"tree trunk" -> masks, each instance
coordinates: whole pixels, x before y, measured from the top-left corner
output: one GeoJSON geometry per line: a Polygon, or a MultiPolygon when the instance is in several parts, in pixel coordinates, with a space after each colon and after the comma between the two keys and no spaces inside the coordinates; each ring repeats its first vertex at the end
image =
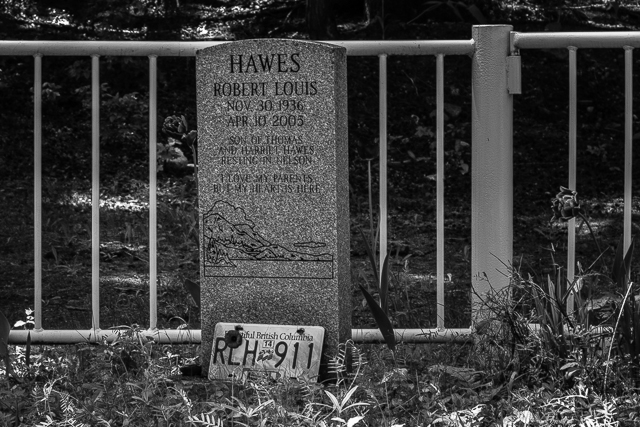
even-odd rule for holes
{"type": "Polygon", "coordinates": [[[306,7],[306,14],[307,26],[310,39],[315,40],[326,40],[337,39],[338,33],[332,6],[333,0],[307,0],[306,7]]]}

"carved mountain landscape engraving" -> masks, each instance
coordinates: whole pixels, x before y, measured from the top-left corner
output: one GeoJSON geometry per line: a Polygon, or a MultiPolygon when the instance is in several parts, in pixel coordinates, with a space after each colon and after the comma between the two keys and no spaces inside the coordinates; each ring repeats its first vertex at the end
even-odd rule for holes
{"type": "Polygon", "coordinates": [[[293,243],[294,250],[268,240],[257,231],[254,223],[247,215],[244,209],[219,199],[203,218],[204,232],[205,275],[209,277],[275,277],[298,278],[333,278],[333,256],[328,253],[315,253],[308,250],[320,250],[326,247],[325,243],[311,241],[293,243]]]}

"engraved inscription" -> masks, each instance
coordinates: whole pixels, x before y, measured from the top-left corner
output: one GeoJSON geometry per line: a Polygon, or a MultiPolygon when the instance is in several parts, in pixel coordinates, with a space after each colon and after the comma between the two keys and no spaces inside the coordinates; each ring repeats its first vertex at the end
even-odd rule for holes
{"type": "Polygon", "coordinates": [[[281,233],[282,240],[277,242],[265,238],[287,213],[275,212],[266,216],[264,207],[257,214],[255,206],[276,204],[292,211],[290,217],[303,221],[324,209],[336,189],[327,175],[327,161],[334,158],[335,145],[329,142],[334,135],[327,134],[326,122],[333,119],[330,112],[335,89],[321,71],[306,64],[317,64],[317,58],[310,57],[313,53],[297,48],[276,48],[271,52],[257,48],[240,53],[236,51],[220,54],[210,66],[207,76],[206,120],[212,132],[206,154],[207,162],[203,178],[203,187],[212,200],[203,207],[202,226],[202,243],[204,272],[206,277],[264,277],[330,279],[334,277],[334,257],[328,243],[311,241],[311,237],[323,233],[325,225],[304,224],[300,229],[281,233]]]}
{"type": "MultiPolygon", "coordinates": [[[[320,91],[320,84],[315,80],[290,78],[304,70],[304,58],[301,52],[285,53],[281,52],[261,53],[228,54],[228,75],[247,75],[245,82],[230,78],[225,81],[225,73],[220,73],[212,85],[214,100],[219,103],[221,125],[234,131],[214,147],[214,162],[221,167],[264,167],[276,169],[284,167],[288,170],[307,168],[317,163],[320,155],[314,135],[307,133],[313,123],[312,106],[320,91]],[[264,78],[264,74],[271,74],[276,80],[264,78]]],[[[212,187],[214,193],[270,193],[311,194],[323,192],[319,181],[310,174],[298,174],[305,177],[301,182],[278,182],[268,179],[257,182],[251,179],[246,182],[233,182],[222,175],[217,175],[212,187]]]]}

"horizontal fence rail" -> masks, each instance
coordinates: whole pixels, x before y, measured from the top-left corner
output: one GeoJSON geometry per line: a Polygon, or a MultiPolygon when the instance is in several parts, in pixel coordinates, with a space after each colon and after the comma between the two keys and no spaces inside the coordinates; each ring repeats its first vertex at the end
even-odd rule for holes
{"type": "Polygon", "coordinates": [[[564,48],[572,47],[579,48],[622,48],[625,46],[636,47],[640,47],[640,36],[638,32],[589,32],[527,33],[511,32],[512,45],[518,49],[541,49],[564,48]]]}
{"type": "MultiPolygon", "coordinates": [[[[40,331],[12,330],[9,337],[9,344],[25,344],[29,338],[32,344],[66,344],[111,342],[118,340],[153,341],[160,344],[201,344],[201,330],[196,329],[192,330],[187,329],[177,330],[168,329],[158,330],[149,330],[131,333],[126,329],[115,329],[59,330],[44,330],[40,331]]],[[[398,342],[424,343],[468,343],[472,342],[471,336],[472,332],[471,328],[452,328],[446,329],[427,328],[423,329],[395,329],[396,338],[398,342]]],[[[365,343],[384,343],[385,339],[380,331],[376,329],[358,329],[352,329],[352,338],[354,342],[365,343]]]]}
{"type": "MultiPolygon", "coordinates": [[[[149,329],[137,335],[162,343],[201,343],[201,330],[157,330],[157,237],[156,178],[157,106],[157,58],[165,56],[195,56],[197,50],[228,42],[150,42],[90,41],[86,42],[66,41],[0,41],[0,56],[34,56],[34,297],[35,329],[31,331],[12,330],[8,341],[13,344],[25,343],[29,335],[32,343],[70,344],[68,343],[111,341],[124,335],[120,329],[101,329],[99,292],[100,282],[99,255],[99,195],[100,85],[99,62],[101,56],[147,56],[149,60],[149,300],[150,309],[149,329]],[[84,330],[47,330],[42,327],[42,60],[48,56],[89,56],[92,62],[91,84],[92,90],[92,328],[84,330]]],[[[345,47],[349,56],[378,56],[380,77],[379,133],[380,147],[380,267],[386,254],[387,246],[387,57],[391,55],[436,55],[437,141],[437,259],[436,263],[437,301],[437,329],[396,329],[397,339],[412,342],[467,342],[472,332],[471,328],[445,329],[444,324],[444,55],[472,55],[476,49],[474,40],[457,41],[332,41],[331,43],[345,47]]],[[[352,329],[352,335],[355,342],[385,342],[378,329],[352,329]]]]}
{"type": "MultiPolygon", "coordinates": [[[[0,41],[0,55],[7,56],[30,56],[39,54],[49,56],[90,56],[94,55],[105,56],[175,56],[192,57],[196,56],[196,51],[207,47],[230,43],[225,41],[164,42],[128,41],[0,41]]],[[[409,55],[435,55],[439,54],[456,55],[470,55],[474,53],[474,40],[433,41],[410,40],[408,41],[332,41],[328,43],[345,47],[349,56],[409,55]]]]}
{"type": "MultiPolygon", "coordinates": [[[[633,49],[640,46],[640,32],[621,32],[591,33],[579,32],[557,33],[523,33],[511,32],[512,53],[518,53],[518,49],[548,49],[555,48],[568,50],[569,79],[569,130],[568,188],[576,191],[577,147],[577,104],[578,96],[577,73],[577,57],[580,49],[598,49],[602,48],[619,49],[624,53],[625,66],[624,77],[625,110],[624,129],[624,172],[623,249],[625,254],[631,245],[632,207],[632,158],[633,136],[633,49]]],[[[575,254],[576,239],[575,232],[575,218],[568,221],[567,256],[567,278],[570,284],[574,282],[576,265],[575,254]]],[[[574,300],[573,292],[567,300],[567,312],[573,312],[574,300]]]]}

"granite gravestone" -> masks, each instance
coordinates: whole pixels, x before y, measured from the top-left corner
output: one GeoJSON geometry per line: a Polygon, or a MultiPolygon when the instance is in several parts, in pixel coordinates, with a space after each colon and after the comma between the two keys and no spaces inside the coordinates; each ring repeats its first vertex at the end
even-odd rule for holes
{"type": "Polygon", "coordinates": [[[199,152],[200,267],[201,279],[203,367],[208,368],[215,324],[221,322],[321,326],[325,328],[324,353],[335,353],[339,344],[351,336],[351,307],[349,245],[346,49],[331,44],[304,41],[268,39],[240,41],[203,49],[197,52],[197,85],[199,152]]]}

